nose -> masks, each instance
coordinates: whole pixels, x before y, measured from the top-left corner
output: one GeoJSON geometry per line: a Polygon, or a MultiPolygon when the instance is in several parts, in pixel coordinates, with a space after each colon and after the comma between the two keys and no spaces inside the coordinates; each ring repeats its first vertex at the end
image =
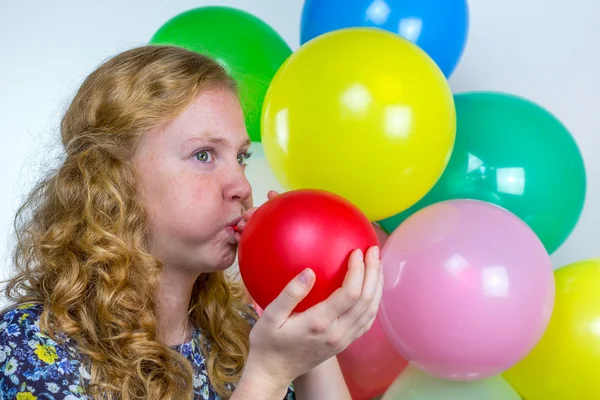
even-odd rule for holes
{"type": "Polygon", "coordinates": [[[243,201],[247,201],[252,196],[252,189],[250,184],[245,175],[243,167],[237,164],[231,168],[226,178],[227,182],[223,188],[223,195],[226,200],[243,201]]]}

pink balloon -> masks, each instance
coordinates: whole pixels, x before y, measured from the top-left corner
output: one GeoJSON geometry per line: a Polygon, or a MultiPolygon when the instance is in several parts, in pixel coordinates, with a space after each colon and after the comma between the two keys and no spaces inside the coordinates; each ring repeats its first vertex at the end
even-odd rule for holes
{"type": "Polygon", "coordinates": [[[490,203],[474,200],[451,200],[434,204],[418,211],[406,220],[393,232],[382,250],[382,256],[385,284],[379,313],[384,331],[399,353],[410,363],[431,375],[450,380],[477,380],[502,373],[526,356],[540,339],[548,324],[553,307],[555,290],[553,269],[549,256],[540,240],[525,222],[505,209],[490,203]]]}
{"type": "Polygon", "coordinates": [[[406,361],[402,358],[388,340],[377,317],[370,330],[354,342],[337,356],[343,374],[353,400],[368,400],[385,393],[389,387],[407,365],[406,361]]]}

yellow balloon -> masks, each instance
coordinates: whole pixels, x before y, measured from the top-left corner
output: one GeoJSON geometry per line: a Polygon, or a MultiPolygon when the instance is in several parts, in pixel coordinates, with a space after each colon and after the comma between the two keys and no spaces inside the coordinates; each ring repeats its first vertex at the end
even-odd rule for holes
{"type": "Polygon", "coordinates": [[[600,399],[600,385],[598,381],[598,372],[600,368],[600,259],[581,261],[555,270],[556,286],[556,296],[554,310],[548,327],[543,337],[533,350],[520,362],[504,373],[505,377],[525,400],[583,400],[600,399]]]}
{"type": "Polygon", "coordinates": [[[306,43],[289,57],[272,80],[263,105],[261,137],[267,159],[279,182],[287,189],[313,188],[327,190],[343,196],[354,203],[373,221],[390,217],[412,206],[430,190],[444,171],[451,154],[456,132],[456,116],[453,96],[446,78],[431,58],[416,45],[395,34],[375,28],[347,28],[324,34],[306,43]]]}

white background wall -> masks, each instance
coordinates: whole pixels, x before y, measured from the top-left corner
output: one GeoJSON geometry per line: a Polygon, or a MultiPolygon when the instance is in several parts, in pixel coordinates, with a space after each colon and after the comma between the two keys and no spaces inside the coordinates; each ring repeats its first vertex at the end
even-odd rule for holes
{"type": "MultiPolygon", "coordinates": [[[[52,163],[57,153],[58,123],[64,107],[84,77],[102,61],[120,51],[145,43],[166,20],[183,11],[205,5],[225,5],[243,9],[263,19],[281,34],[294,51],[299,45],[300,16],[303,0],[223,0],[219,1],[183,0],[104,0],[100,1],[66,0],[43,1],[25,0],[0,0],[0,278],[7,276],[10,267],[8,241],[13,216],[21,197],[45,166],[52,163]]],[[[581,220],[570,238],[552,257],[555,267],[586,258],[600,256],[600,157],[593,157],[600,149],[599,122],[600,106],[600,26],[597,22],[600,11],[600,0],[572,0],[570,7],[565,0],[470,0],[471,26],[469,41],[462,60],[449,82],[454,92],[477,90],[499,90],[527,97],[552,111],[573,133],[584,155],[588,177],[588,196],[581,220]]],[[[263,202],[266,190],[276,185],[262,157],[258,154],[248,171],[259,203],[263,202]]]]}

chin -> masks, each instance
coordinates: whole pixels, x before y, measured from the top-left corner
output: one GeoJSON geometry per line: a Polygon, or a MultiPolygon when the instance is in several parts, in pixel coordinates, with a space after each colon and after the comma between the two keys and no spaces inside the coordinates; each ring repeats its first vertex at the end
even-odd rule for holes
{"type": "Polygon", "coordinates": [[[204,264],[211,272],[222,271],[226,270],[232,266],[235,262],[237,253],[237,245],[231,245],[231,248],[225,249],[221,254],[216,254],[209,260],[205,260],[204,264]]]}

